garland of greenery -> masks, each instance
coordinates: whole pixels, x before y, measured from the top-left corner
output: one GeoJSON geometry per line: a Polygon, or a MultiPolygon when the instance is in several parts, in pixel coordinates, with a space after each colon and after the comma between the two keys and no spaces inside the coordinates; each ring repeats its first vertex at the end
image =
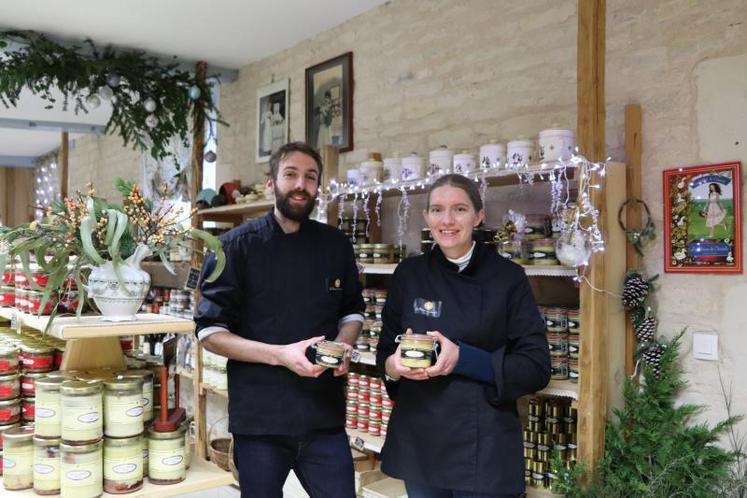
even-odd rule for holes
{"type": "Polygon", "coordinates": [[[108,46],[100,52],[91,40],[85,40],[88,51],[79,46],[65,47],[36,32],[0,31],[0,49],[8,48],[10,42],[20,42],[20,47],[4,54],[0,59],[0,101],[8,108],[17,105],[21,91],[25,87],[48,102],[46,108],[51,109],[57,103],[51,89],[58,88],[64,95],[62,106],[66,110],[72,101],[75,113],[86,112],[104,97],[111,100],[113,111],[106,128],[107,133],[121,135],[125,145],[149,152],[154,159],[161,160],[174,156],[167,150],[170,137],[177,136],[187,145],[191,128],[190,116],[197,112],[207,116],[211,131],[216,122],[224,124],[212,99],[209,84],[198,82],[190,72],[177,69],[178,64],[162,64],[159,60],[140,51],[115,49],[108,46]]]}

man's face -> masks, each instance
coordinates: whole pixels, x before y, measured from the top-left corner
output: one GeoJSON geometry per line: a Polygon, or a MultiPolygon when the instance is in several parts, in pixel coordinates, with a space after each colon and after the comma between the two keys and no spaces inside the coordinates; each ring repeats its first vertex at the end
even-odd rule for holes
{"type": "Polygon", "coordinates": [[[281,161],[278,168],[277,179],[268,179],[268,186],[274,190],[276,206],[283,216],[291,220],[300,222],[306,220],[313,210],[318,191],[319,177],[319,171],[315,160],[311,157],[300,152],[291,152],[281,161]]]}

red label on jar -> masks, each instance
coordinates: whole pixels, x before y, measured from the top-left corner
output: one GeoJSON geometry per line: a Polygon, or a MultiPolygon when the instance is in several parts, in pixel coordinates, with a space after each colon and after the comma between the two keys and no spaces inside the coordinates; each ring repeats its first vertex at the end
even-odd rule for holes
{"type": "Polygon", "coordinates": [[[31,396],[33,397],[35,393],[35,383],[33,379],[25,378],[21,385],[21,392],[25,395],[31,396]]]}
{"type": "Polygon", "coordinates": [[[15,372],[17,368],[17,361],[10,362],[12,361],[5,359],[0,359],[0,373],[2,373],[15,372]]]}
{"type": "Polygon", "coordinates": [[[54,358],[54,369],[59,370],[62,364],[64,352],[60,351],[55,351],[54,358]]]}
{"type": "Polygon", "coordinates": [[[27,370],[51,370],[53,363],[53,355],[51,354],[36,355],[35,354],[24,355],[22,360],[24,368],[27,370]]]}
{"type": "Polygon", "coordinates": [[[27,421],[33,421],[35,417],[35,403],[30,403],[24,400],[21,409],[22,414],[22,418],[27,421]]]}
{"type": "Polygon", "coordinates": [[[13,423],[17,421],[19,416],[19,410],[17,405],[13,407],[0,409],[0,424],[7,423],[13,423]]]}
{"type": "Polygon", "coordinates": [[[13,383],[5,383],[0,385],[0,398],[5,399],[9,399],[15,397],[16,394],[13,383]]]}

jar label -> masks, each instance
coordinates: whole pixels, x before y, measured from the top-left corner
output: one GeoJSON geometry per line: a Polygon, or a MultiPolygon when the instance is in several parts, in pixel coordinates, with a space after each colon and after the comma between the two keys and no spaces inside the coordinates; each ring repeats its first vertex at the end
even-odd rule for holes
{"type": "Polygon", "coordinates": [[[93,440],[101,438],[102,434],[103,423],[101,415],[101,395],[94,396],[65,398],[63,395],[61,405],[62,421],[61,426],[63,439],[75,441],[82,441],[93,440]]]}
{"type": "Polygon", "coordinates": [[[127,474],[131,473],[135,470],[137,469],[137,465],[132,463],[128,464],[123,464],[117,465],[112,467],[112,471],[115,473],[120,474],[127,474]]]}
{"type": "Polygon", "coordinates": [[[139,407],[134,407],[126,411],[126,415],[129,417],[141,417],[144,412],[144,408],[141,406],[137,406],[139,407]]]}
{"type": "Polygon", "coordinates": [[[78,481],[83,480],[89,478],[92,474],[92,472],[85,470],[77,470],[73,471],[70,471],[65,474],[66,478],[70,479],[74,481],[78,481]]]}
{"type": "Polygon", "coordinates": [[[55,467],[50,465],[38,463],[34,465],[33,469],[35,473],[44,474],[49,474],[55,471],[55,467]]]}
{"type": "Polygon", "coordinates": [[[93,423],[99,420],[101,415],[97,412],[91,412],[78,416],[77,419],[79,422],[88,424],[93,423]]]}
{"type": "MultiPolygon", "coordinates": [[[[149,469],[148,473],[151,478],[158,479],[179,479],[183,477],[186,471],[184,459],[184,448],[180,447],[161,450],[150,447],[149,469]]],[[[152,439],[149,444],[153,443],[152,439]]]]}
{"type": "Polygon", "coordinates": [[[22,451],[16,452],[15,451],[11,452],[6,448],[3,460],[4,475],[15,475],[13,476],[30,475],[32,473],[33,457],[33,448],[29,445],[28,448],[23,448],[22,451]]]}
{"type": "Polygon", "coordinates": [[[102,452],[100,449],[96,451],[88,454],[70,454],[61,456],[62,478],[63,486],[78,487],[92,486],[97,484],[101,487],[103,479],[103,471],[102,452]],[[69,458],[76,462],[75,464],[65,463],[69,458]]]}
{"type": "Polygon", "coordinates": [[[49,418],[53,417],[57,414],[54,410],[37,406],[36,411],[36,417],[39,418],[49,418]]]}

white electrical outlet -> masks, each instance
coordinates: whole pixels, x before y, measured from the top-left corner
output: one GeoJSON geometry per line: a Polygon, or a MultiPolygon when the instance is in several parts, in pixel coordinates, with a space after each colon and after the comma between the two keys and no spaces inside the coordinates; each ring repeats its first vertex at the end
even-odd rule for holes
{"type": "Polygon", "coordinates": [[[719,357],[718,346],[718,334],[715,332],[700,331],[702,332],[693,332],[693,358],[710,361],[717,361],[719,357]]]}

